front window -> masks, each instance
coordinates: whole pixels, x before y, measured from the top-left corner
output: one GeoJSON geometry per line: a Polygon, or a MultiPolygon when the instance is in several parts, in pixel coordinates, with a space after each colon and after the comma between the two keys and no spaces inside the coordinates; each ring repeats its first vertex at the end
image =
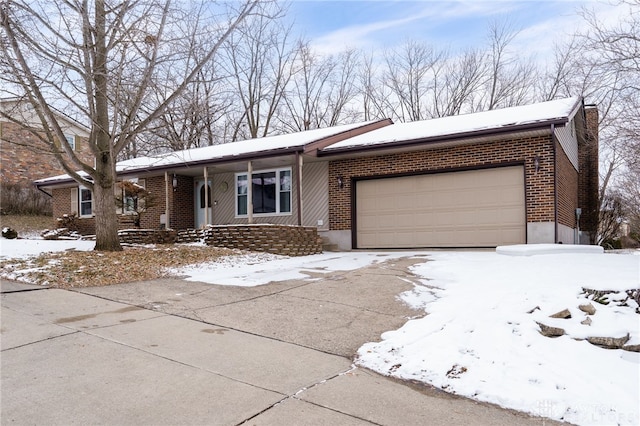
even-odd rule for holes
{"type": "Polygon", "coordinates": [[[88,189],[84,188],[80,188],[79,193],[80,216],[85,217],[92,216],[93,212],[92,211],[92,192],[88,189]]]}
{"type": "Polygon", "coordinates": [[[75,137],[72,135],[65,135],[65,138],[67,142],[71,149],[71,150],[75,150],[75,137]]]}
{"type": "MultiPolygon", "coordinates": [[[[287,214],[291,213],[291,168],[286,169],[268,170],[255,172],[251,176],[251,183],[253,210],[253,214],[263,215],[274,214],[287,214]]],[[[237,198],[236,209],[236,216],[247,216],[248,202],[248,184],[247,173],[242,174],[236,174],[236,194],[237,198]]]]}

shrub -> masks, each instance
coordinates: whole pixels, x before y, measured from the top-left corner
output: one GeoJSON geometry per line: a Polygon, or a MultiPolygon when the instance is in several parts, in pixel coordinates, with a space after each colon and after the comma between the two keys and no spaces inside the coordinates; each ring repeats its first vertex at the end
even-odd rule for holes
{"type": "Polygon", "coordinates": [[[51,197],[29,185],[3,182],[0,185],[0,210],[2,214],[29,215],[52,215],[52,204],[51,197]]]}

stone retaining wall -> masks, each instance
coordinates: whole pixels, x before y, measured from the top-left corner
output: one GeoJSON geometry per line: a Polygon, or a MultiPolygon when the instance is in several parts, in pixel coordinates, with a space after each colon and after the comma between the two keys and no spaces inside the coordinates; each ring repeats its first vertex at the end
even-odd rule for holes
{"type": "Polygon", "coordinates": [[[204,236],[206,244],[221,247],[258,251],[291,256],[301,256],[322,253],[322,241],[317,232],[317,228],[285,225],[255,224],[257,225],[223,225],[211,226],[205,229],[204,236]]]}
{"type": "Polygon", "coordinates": [[[129,229],[125,230],[118,231],[119,238],[121,243],[130,244],[172,244],[176,242],[177,238],[177,231],[173,230],[135,229],[129,229]]]}
{"type": "Polygon", "coordinates": [[[322,240],[319,236],[315,227],[306,227],[283,225],[258,224],[254,225],[224,225],[210,226],[202,230],[193,229],[176,231],[170,230],[132,229],[119,231],[120,243],[137,244],[156,244],[187,243],[204,241],[208,245],[219,247],[265,252],[282,255],[295,256],[301,256],[322,253],[322,240]]]}

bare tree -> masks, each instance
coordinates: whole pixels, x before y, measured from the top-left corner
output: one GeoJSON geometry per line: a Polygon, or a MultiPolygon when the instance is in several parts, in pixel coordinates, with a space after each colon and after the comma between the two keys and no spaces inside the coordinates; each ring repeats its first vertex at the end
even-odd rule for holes
{"type": "MultiPolygon", "coordinates": [[[[115,162],[118,155],[126,146],[148,128],[187,87],[218,51],[221,45],[256,7],[259,0],[248,0],[229,10],[224,22],[209,21],[196,28],[194,36],[201,40],[202,55],[196,60],[185,62],[184,39],[178,30],[185,17],[172,8],[169,0],[162,2],[148,0],[113,2],[84,0],[61,2],[31,2],[27,0],[3,0],[0,5],[1,49],[0,78],[33,108],[42,126],[41,143],[51,147],[64,170],[80,184],[92,190],[96,221],[96,250],[121,250],[117,232],[117,221],[114,187],[116,181],[115,162]],[[95,164],[81,161],[66,141],[61,126],[51,108],[52,102],[78,114],[78,119],[90,128],[89,145],[95,158],[95,164]],[[158,80],[173,82],[163,88],[165,96],[152,103],[151,89],[158,80]]],[[[212,4],[208,10],[212,17],[221,11],[212,4]]]]}
{"type": "Polygon", "coordinates": [[[347,106],[355,97],[357,93],[355,83],[356,71],[358,63],[358,53],[354,50],[348,50],[335,55],[322,56],[314,52],[308,42],[300,41],[298,45],[298,51],[296,55],[295,70],[286,95],[283,99],[286,111],[279,118],[284,131],[299,131],[317,128],[334,126],[341,123],[343,119],[348,120],[353,117],[347,110],[347,106]]]}
{"type": "MultiPolygon", "coordinates": [[[[235,91],[234,98],[239,109],[235,116],[234,128],[231,140],[245,139],[263,137],[270,134],[275,116],[286,93],[286,88],[292,76],[296,50],[289,43],[291,28],[284,26],[282,21],[262,15],[257,15],[243,22],[236,33],[231,36],[225,44],[226,57],[223,64],[227,69],[227,74],[231,77],[235,91]]],[[[275,16],[284,13],[276,3],[270,15],[275,16]]]]}
{"type": "Polygon", "coordinates": [[[487,54],[486,76],[484,84],[485,88],[476,102],[474,110],[489,110],[520,105],[532,99],[531,84],[535,79],[535,67],[532,62],[514,53],[510,50],[512,43],[518,32],[510,21],[494,21],[489,24],[488,35],[489,46],[487,54]]]}
{"type": "Polygon", "coordinates": [[[397,48],[389,50],[384,53],[384,62],[386,67],[383,73],[383,82],[393,95],[394,107],[394,114],[400,121],[415,121],[429,118],[429,93],[432,87],[432,77],[434,69],[442,59],[442,54],[427,44],[410,40],[397,48]]]}

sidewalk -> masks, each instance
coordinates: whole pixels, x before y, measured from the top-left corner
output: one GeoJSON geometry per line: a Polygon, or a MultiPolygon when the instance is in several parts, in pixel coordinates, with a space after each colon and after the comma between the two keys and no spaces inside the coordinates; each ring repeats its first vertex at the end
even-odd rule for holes
{"type": "Polygon", "coordinates": [[[400,303],[387,299],[409,284],[379,270],[365,268],[316,281],[287,282],[252,288],[224,287],[170,280],[88,289],[83,293],[54,289],[38,289],[2,281],[1,424],[191,424],[236,425],[328,424],[335,425],[379,424],[383,425],[446,424],[536,425],[553,423],[421,386],[411,386],[353,366],[351,357],[361,341],[404,322],[409,311],[400,303]]]}

